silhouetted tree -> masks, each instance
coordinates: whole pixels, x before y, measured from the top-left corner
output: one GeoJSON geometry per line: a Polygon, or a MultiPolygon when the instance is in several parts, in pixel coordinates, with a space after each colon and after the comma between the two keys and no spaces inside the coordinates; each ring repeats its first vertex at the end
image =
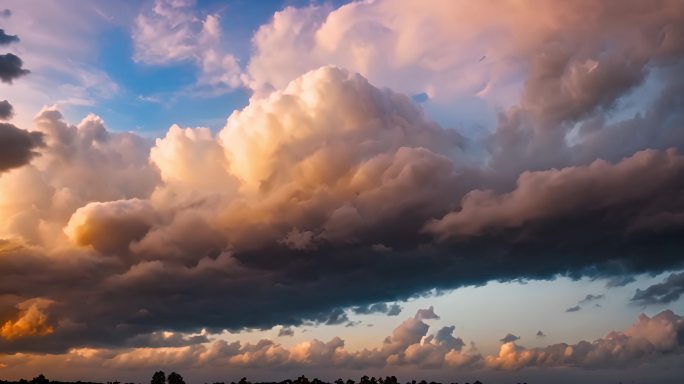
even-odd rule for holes
{"type": "Polygon", "coordinates": [[[181,375],[175,372],[173,372],[169,374],[167,378],[167,383],[170,384],[185,384],[185,383],[181,375]]]}
{"type": "Polygon", "coordinates": [[[165,384],[166,382],[166,376],[164,372],[162,371],[158,371],[153,374],[150,384],[165,384]]]}
{"type": "Polygon", "coordinates": [[[31,380],[31,383],[34,384],[49,384],[49,380],[42,374],[39,374],[39,375],[31,380]]]}

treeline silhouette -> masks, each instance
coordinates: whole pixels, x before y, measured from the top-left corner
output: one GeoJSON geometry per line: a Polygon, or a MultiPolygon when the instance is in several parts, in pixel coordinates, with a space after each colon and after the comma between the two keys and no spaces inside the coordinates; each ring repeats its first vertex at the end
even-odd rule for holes
{"type": "MultiPolygon", "coordinates": [[[[230,384],[402,384],[395,376],[377,377],[379,378],[364,376],[361,377],[358,382],[352,379],[344,380],[340,378],[331,383],[315,378],[310,380],[303,375],[293,380],[289,379],[277,382],[251,382],[245,376],[237,382],[231,380],[230,384]]],[[[68,382],[49,380],[42,374],[41,374],[31,380],[22,379],[18,381],[12,381],[0,380],[0,384],[105,384],[97,382],[82,381],[68,382]]],[[[150,384],[186,384],[182,376],[175,372],[171,372],[168,376],[162,371],[158,371],[153,374],[150,384]]],[[[411,380],[404,384],[443,384],[439,382],[422,380],[422,381],[411,380]]],[[[107,384],[122,384],[118,380],[105,383],[107,384]]],[[[484,384],[476,379],[472,384],[484,384]]],[[[211,384],[227,384],[227,382],[214,382],[211,384]]],[[[449,384],[460,384],[457,382],[453,382],[449,384]]],[[[135,383],[122,383],[125,384],[137,384],[135,383]]],[[[463,384],[471,384],[470,381],[463,384]]],[[[526,383],[516,383],[519,384],[528,384],[526,383]]]]}

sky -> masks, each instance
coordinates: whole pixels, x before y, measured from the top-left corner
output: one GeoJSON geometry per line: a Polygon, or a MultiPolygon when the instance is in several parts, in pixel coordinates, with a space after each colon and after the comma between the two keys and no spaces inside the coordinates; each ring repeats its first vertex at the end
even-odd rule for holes
{"type": "Polygon", "coordinates": [[[155,370],[179,371],[189,383],[293,378],[303,374],[327,379],[396,375],[401,380],[566,383],[680,383],[684,369],[684,2],[677,0],[472,1],[459,0],[277,1],[160,0],[119,2],[99,0],[5,0],[0,3],[0,379],[32,378],[43,372],[49,379],[146,382],[155,370]]]}

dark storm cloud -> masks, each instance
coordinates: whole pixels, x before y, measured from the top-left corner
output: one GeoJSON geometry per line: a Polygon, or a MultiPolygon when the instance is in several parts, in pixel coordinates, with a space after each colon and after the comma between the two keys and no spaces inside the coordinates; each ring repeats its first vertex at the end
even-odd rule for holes
{"type": "Polygon", "coordinates": [[[643,290],[637,289],[635,294],[631,300],[637,303],[646,305],[651,304],[667,304],[678,300],[684,293],[684,272],[672,273],[666,279],[660,283],[652,285],[643,290]]]}
{"type": "Polygon", "coordinates": [[[4,31],[5,30],[0,28],[0,45],[8,45],[15,42],[18,42],[19,40],[18,36],[14,35],[9,35],[4,31]]]}
{"type": "Polygon", "coordinates": [[[31,132],[20,129],[13,125],[8,123],[0,123],[0,173],[26,164],[34,157],[38,155],[36,149],[44,145],[43,140],[43,134],[39,132],[31,132]]]}
{"type": "Polygon", "coordinates": [[[516,341],[520,339],[520,337],[512,334],[510,333],[508,333],[508,334],[499,340],[502,343],[507,343],[516,341]]]}
{"type": "Polygon", "coordinates": [[[14,114],[13,107],[7,100],[3,100],[1,101],[0,102],[0,120],[6,120],[10,119],[13,115],[14,114]]]}
{"type": "Polygon", "coordinates": [[[22,68],[23,62],[19,57],[10,53],[6,53],[8,54],[0,55],[0,81],[7,83],[12,83],[13,80],[29,73],[29,71],[22,68]]]}

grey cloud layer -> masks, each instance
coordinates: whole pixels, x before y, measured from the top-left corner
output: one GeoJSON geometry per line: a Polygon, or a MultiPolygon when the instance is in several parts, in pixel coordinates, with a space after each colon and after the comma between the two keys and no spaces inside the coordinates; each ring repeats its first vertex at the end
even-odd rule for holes
{"type": "Polygon", "coordinates": [[[684,293],[684,272],[670,274],[663,282],[652,285],[643,290],[638,289],[631,300],[637,303],[644,304],[665,304],[673,302],[679,299],[684,293]]]}

